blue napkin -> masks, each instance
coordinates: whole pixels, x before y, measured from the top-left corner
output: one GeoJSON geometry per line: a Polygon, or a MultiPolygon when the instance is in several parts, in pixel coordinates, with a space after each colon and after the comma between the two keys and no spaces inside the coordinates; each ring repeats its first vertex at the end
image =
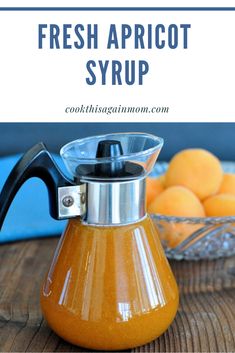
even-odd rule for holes
{"type": "MultiPolygon", "coordinates": [[[[0,232],[0,243],[9,242],[26,239],[59,235],[63,232],[66,222],[67,221],[57,221],[51,218],[49,212],[49,205],[47,189],[44,183],[39,178],[31,178],[20,189],[12,203],[7,215],[1,231],[0,232]]],[[[0,158],[0,190],[1,190],[10,172],[21,156],[20,154],[8,157],[0,158]]],[[[65,172],[65,168],[61,159],[58,155],[53,155],[53,157],[61,169],[65,172]]]]}

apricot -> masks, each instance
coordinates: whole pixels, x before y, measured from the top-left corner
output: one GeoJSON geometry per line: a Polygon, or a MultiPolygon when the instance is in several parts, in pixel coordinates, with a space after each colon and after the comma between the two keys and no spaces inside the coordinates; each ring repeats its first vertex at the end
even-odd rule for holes
{"type": "Polygon", "coordinates": [[[205,150],[201,149],[186,149],[176,154],[172,159],[169,164],[168,171],[167,169],[165,183],[167,187],[178,185],[184,186],[191,190],[201,201],[208,197],[218,192],[223,177],[223,173],[221,165],[219,160],[211,153],[205,150]]]}
{"type": "Polygon", "coordinates": [[[225,194],[219,194],[211,197],[204,201],[204,207],[206,215],[210,217],[218,217],[235,216],[235,195],[231,194],[227,194],[223,193],[225,194]]]}
{"type": "MultiPolygon", "coordinates": [[[[184,187],[180,186],[173,186],[163,191],[150,205],[148,209],[149,213],[155,213],[169,216],[190,217],[204,217],[205,213],[202,205],[197,197],[188,189],[184,187]]],[[[201,227],[201,224],[187,224],[183,222],[181,223],[169,223],[161,220],[163,231],[159,232],[161,239],[165,242],[168,247],[173,248],[184,240],[201,227]]]]}
{"type": "Polygon", "coordinates": [[[202,205],[199,200],[193,192],[186,188],[182,186],[172,186],[162,191],[160,195],[151,202],[148,208],[149,213],[155,213],[169,216],[192,217],[204,217],[205,213],[202,205]]]}
{"type": "Polygon", "coordinates": [[[235,174],[225,173],[223,176],[222,182],[221,184],[218,192],[219,194],[226,193],[235,195],[235,174]]]}
{"type": "Polygon", "coordinates": [[[164,187],[162,182],[160,178],[147,177],[146,182],[146,191],[147,207],[164,189],[164,187]]]}
{"type": "Polygon", "coordinates": [[[166,246],[170,248],[174,248],[181,243],[195,232],[200,229],[203,225],[202,224],[198,224],[180,223],[167,223],[162,221],[159,223],[161,223],[163,231],[159,232],[159,235],[161,239],[166,246]]]}

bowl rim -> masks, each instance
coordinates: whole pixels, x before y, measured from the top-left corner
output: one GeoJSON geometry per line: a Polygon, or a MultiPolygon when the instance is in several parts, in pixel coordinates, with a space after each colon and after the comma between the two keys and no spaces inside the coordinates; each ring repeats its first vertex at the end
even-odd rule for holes
{"type": "Polygon", "coordinates": [[[160,214],[150,214],[153,219],[160,221],[165,221],[169,223],[179,223],[198,224],[218,224],[235,223],[235,216],[217,217],[184,217],[172,216],[168,216],[160,214]]]}

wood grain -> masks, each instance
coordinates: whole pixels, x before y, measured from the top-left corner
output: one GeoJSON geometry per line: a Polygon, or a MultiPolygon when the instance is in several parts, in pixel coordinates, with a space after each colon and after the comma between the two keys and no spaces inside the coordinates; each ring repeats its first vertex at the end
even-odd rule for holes
{"type": "MultiPolygon", "coordinates": [[[[181,297],[180,306],[176,319],[166,333],[156,340],[146,345],[132,350],[132,352],[235,352],[235,257],[213,261],[187,262],[172,262],[171,264],[180,288],[181,297]]],[[[64,341],[51,331],[43,319],[39,304],[39,296],[41,283],[51,260],[52,255],[58,239],[43,239],[0,245],[0,352],[86,352],[83,348],[73,346],[64,341]]]]}

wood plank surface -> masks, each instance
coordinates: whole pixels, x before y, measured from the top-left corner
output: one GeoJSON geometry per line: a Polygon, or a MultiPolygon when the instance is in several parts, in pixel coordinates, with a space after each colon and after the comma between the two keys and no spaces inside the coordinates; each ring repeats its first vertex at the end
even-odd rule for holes
{"type": "MultiPolygon", "coordinates": [[[[144,346],[132,350],[132,352],[235,352],[235,256],[230,258],[213,261],[187,262],[170,262],[180,288],[180,307],[176,319],[166,333],[156,340],[144,346]]],[[[58,239],[44,239],[20,242],[0,246],[0,352],[86,352],[83,348],[72,346],[61,339],[49,329],[41,314],[39,303],[39,295],[41,283],[50,263],[53,252],[58,239]]]]}

